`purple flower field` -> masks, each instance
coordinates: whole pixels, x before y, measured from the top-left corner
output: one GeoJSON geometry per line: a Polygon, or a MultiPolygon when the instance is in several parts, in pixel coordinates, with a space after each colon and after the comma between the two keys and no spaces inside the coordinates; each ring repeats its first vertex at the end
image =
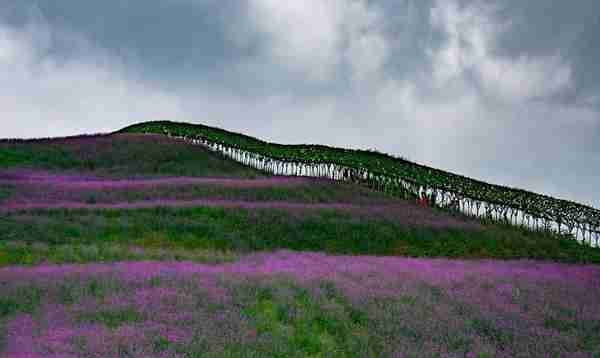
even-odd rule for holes
{"type": "Polygon", "coordinates": [[[332,209],[372,216],[383,216],[408,224],[426,225],[432,227],[457,227],[475,229],[482,228],[477,221],[440,214],[419,206],[412,202],[399,200],[356,185],[336,183],[330,180],[293,177],[236,178],[202,177],[170,177],[115,179],[79,174],[64,175],[41,170],[23,169],[0,169],[0,185],[10,185],[10,193],[3,200],[0,196],[0,212],[29,209],[76,209],[87,208],[130,209],[151,208],[160,206],[177,207],[215,207],[257,209],[280,209],[298,211],[332,209]]]}
{"type": "Polygon", "coordinates": [[[459,260],[356,256],[330,256],[320,253],[281,251],[248,254],[232,264],[208,265],[186,262],[165,262],[145,261],[110,264],[16,266],[0,268],[0,324],[2,355],[8,357],[113,357],[286,356],[447,357],[600,357],[600,266],[559,264],[527,261],[459,260]]]}
{"type": "Polygon", "coordinates": [[[121,188],[142,187],[162,185],[183,185],[187,184],[214,185],[240,187],[248,187],[293,186],[306,185],[315,181],[307,178],[295,177],[269,177],[249,179],[245,178],[209,177],[150,177],[131,179],[114,179],[102,177],[94,175],[66,175],[54,174],[50,172],[41,170],[21,169],[14,169],[10,170],[0,170],[0,183],[11,184],[33,184],[82,189],[111,188],[121,188]]]}
{"type": "Polygon", "coordinates": [[[203,149],[161,136],[117,135],[0,143],[5,166],[0,170],[0,357],[462,357],[600,357],[600,252],[545,233],[503,227],[435,209],[352,184],[305,178],[271,177],[203,149]]]}

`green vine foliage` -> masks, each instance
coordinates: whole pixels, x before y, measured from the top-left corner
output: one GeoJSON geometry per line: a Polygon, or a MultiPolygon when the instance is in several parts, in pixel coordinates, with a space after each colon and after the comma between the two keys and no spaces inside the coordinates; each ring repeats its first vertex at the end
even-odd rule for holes
{"type": "Polygon", "coordinates": [[[494,211],[506,216],[509,211],[519,211],[535,220],[557,223],[560,229],[563,224],[568,231],[579,230],[598,239],[600,232],[600,210],[589,206],[520,189],[492,184],[422,165],[397,157],[371,150],[352,150],[319,145],[285,145],[263,141],[253,137],[205,125],[162,121],[156,121],[136,124],[122,129],[119,133],[148,133],[163,134],[193,140],[200,140],[218,148],[248,152],[254,155],[296,165],[312,165],[325,164],[352,169],[352,175],[363,177],[370,185],[387,191],[390,183],[404,182],[413,188],[413,193],[417,188],[449,195],[460,200],[475,201],[486,203],[494,211]]]}

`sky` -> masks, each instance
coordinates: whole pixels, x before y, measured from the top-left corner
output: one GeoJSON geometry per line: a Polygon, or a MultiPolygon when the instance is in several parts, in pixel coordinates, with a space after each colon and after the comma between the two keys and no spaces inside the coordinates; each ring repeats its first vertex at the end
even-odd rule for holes
{"type": "Polygon", "coordinates": [[[600,207],[600,65],[600,2],[596,0],[557,1],[539,0],[244,0],[130,0],[108,1],[78,0],[0,0],[0,138],[30,138],[114,131],[136,122],[166,120],[207,124],[285,144],[310,143],[361,149],[374,149],[424,164],[497,184],[511,186],[600,207]]]}

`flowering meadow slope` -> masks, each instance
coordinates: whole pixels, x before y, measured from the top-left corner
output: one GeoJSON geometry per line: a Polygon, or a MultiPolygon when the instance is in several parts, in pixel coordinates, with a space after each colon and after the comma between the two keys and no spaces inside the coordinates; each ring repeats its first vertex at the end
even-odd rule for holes
{"type": "Polygon", "coordinates": [[[440,208],[423,206],[390,193],[348,181],[274,175],[239,164],[203,147],[161,135],[115,134],[29,141],[0,141],[0,357],[491,357],[600,357],[600,248],[589,247],[547,231],[533,231],[497,222],[488,222],[440,208]]]}
{"type": "Polygon", "coordinates": [[[279,251],[250,255],[235,263],[213,266],[186,262],[170,263],[146,261],[131,263],[20,267],[0,269],[1,290],[0,313],[4,318],[3,348],[6,355],[12,357],[38,356],[51,357],[105,356],[153,357],[286,356],[381,357],[596,357],[600,355],[600,267],[519,261],[475,261],[386,257],[327,256],[323,254],[279,251]]]}

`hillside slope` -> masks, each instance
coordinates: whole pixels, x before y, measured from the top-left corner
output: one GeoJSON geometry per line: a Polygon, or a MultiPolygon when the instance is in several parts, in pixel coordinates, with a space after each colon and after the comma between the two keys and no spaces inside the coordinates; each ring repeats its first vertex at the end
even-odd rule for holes
{"type": "Polygon", "coordinates": [[[110,259],[123,258],[144,246],[159,247],[163,244],[181,248],[217,249],[241,253],[265,249],[291,248],[305,250],[320,249],[331,253],[463,257],[532,258],[577,262],[600,262],[600,250],[591,250],[569,240],[560,240],[549,233],[537,233],[501,225],[483,225],[479,220],[416,204],[415,200],[403,200],[391,194],[372,190],[361,185],[324,179],[272,176],[245,166],[198,146],[154,134],[114,134],[108,135],[0,143],[0,212],[4,213],[0,225],[0,251],[0,263],[24,263],[45,260],[89,261],[82,252],[101,243],[101,250],[119,252],[116,256],[106,255],[110,259]],[[55,248],[75,243],[76,254],[67,257],[55,248]]]}
{"type": "Polygon", "coordinates": [[[115,134],[105,135],[85,136],[51,139],[9,141],[0,139],[0,168],[4,171],[11,169],[34,169],[81,175],[91,173],[95,176],[104,176],[116,178],[159,176],[202,176],[225,177],[248,177],[265,176],[265,174],[232,161],[225,160],[220,156],[206,150],[193,147],[161,135],[115,134]]]}
{"type": "Polygon", "coordinates": [[[118,131],[125,133],[150,133],[163,134],[205,146],[247,164],[272,173],[308,173],[313,176],[343,179],[363,183],[380,190],[393,191],[406,197],[417,196],[462,213],[535,229],[549,230],[575,237],[579,242],[592,246],[600,247],[600,210],[589,206],[528,191],[485,182],[419,164],[376,151],[354,150],[318,145],[288,145],[268,142],[242,134],[200,124],[180,123],[165,121],[138,123],[118,131]]]}
{"type": "Polygon", "coordinates": [[[600,357],[600,250],[552,234],[485,222],[439,208],[430,207],[355,183],[303,177],[274,176],[246,167],[200,146],[154,134],[117,134],[31,141],[0,141],[0,356],[15,357],[311,357],[540,357],[545,356],[600,357]]]}

